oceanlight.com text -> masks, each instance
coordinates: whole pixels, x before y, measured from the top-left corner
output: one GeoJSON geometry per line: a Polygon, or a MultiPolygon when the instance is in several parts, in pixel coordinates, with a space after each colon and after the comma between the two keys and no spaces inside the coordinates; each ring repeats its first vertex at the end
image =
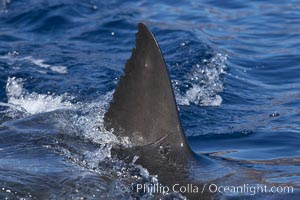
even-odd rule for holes
{"type": "Polygon", "coordinates": [[[295,191],[294,190],[293,186],[269,186],[262,184],[245,184],[237,186],[220,185],[214,184],[209,184],[208,187],[209,192],[214,193],[219,193],[238,194],[243,194],[254,195],[260,193],[266,193],[264,194],[273,193],[292,193],[295,191]]]}

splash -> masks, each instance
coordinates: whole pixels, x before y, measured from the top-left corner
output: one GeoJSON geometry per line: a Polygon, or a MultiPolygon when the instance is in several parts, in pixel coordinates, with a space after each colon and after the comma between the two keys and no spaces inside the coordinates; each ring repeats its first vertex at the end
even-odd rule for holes
{"type": "Polygon", "coordinates": [[[8,78],[6,86],[6,92],[8,99],[7,105],[11,108],[18,108],[19,111],[23,111],[30,115],[39,113],[48,112],[60,109],[72,109],[76,108],[76,105],[72,104],[70,101],[72,98],[66,94],[59,95],[43,94],[39,94],[34,92],[32,93],[27,92],[23,87],[23,79],[14,77],[8,78]]]}
{"type": "Polygon", "coordinates": [[[220,94],[224,89],[224,84],[221,76],[225,73],[225,61],[227,60],[227,56],[217,53],[211,59],[207,60],[206,59],[202,60],[202,63],[194,65],[191,71],[185,76],[183,81],[176,80],[172,81],[175,89],[175,93],[176,99],[179,105],[187,105],[194,104],[204,106],[220,106],[222,102],[222,98],[220,94]],[[180,92],[179,87],[183,85],[187,88],[184,92],[180,92]]]}
{"type": "MultiPolygon", "coordinates": [[[[157,197],[157,199],[186,199],[179,194],[171,192],[165,194],[137,193],[136,188],[138,184],[154,185],[159,183],[159,178],[155,175],[151,175],[147,169],[135,163],[138,157],[134,157],[131,163],[127,163],[112,156],[111,153],[112,148],[116,145],[126,148],[130,147],[131,144],[128,138],[118,137],[113,134],[113,130],[106,130],[103,123],[103,117],[106,111],[109,101],[112,97],[112,91],[96,100],[97,103],[82,103],[80,107],[74,111],[67,112],[63,110],[62,112],[56,112],[55,117],[51,117],[54,123],[56,128],[61,134],[57,135],[55,140],[51,145],[44,146],[55,151],[64,157],[69,161],[75,164],[91,171],[97,173],[101,176],[108,176],[112,178],[112,183],[117,190],[112,191],[114,195],[117,191],[117,196],[121,196],[125,199],[136,199],[133,197],[139,197],[142,199],[152,199],[157,197]],[[65,136],[70,136],[72,139],[65,136]]],[[[102,195],[98,198],[101,199],[102,195]]]]}

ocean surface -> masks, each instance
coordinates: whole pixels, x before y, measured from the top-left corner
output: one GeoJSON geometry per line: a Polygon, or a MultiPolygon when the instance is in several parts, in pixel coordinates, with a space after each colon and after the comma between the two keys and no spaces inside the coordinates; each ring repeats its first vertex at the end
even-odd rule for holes
{"type": "MultiPolygon", "coordinates": [[[[142,194],[131,191],[130,186],[141,180],[148,184],[159,182],[159,178],[142,166],[127,163],[111,157],[112,145],[126,143],[103,128],[103,116],[108,107],[115,87],[134,46],[138,22],[144,22],[154,33],[164,55],[171,78],[183,126],[191,148],[197,153],[224,164],[229,173],[220,178],[229,186],[236,179],[250,180],[254,183],[281,186],[293,186],[295,190],[300,187],[300,18],[300,4],[299,0],[249,1],[239,0],[229,1],[166,1],[162,2],[119,0],[106,1],[44,0],[0,0],[0,199],[156,199],[162,197],[157,194],[142,194]]],[[[205,176],[198,179],[213,181],[217,172],[208,170],[205,176]]],[[[227,194],[247,199],[248,194],[227,194]]]]}

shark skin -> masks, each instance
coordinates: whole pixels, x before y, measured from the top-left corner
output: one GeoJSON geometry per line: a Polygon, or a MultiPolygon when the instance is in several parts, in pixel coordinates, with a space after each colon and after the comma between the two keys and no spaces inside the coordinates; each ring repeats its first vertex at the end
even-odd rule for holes
{"type": "MultiPolygon", "coordinates": [[[[195,165],[199,165],[203,160],[190,149],[179,118],[176,102],[166,65],[159,46],[151,32],[144,24],[139,23],[136,38],[136,47],[132,49],[132,54],[125,66],[124,75],[121,77],[113,95],[113,99],[108,110],[104,116],[104,125],[107,130],[113,129],[115,134],[119,137],[128,137],[133,147],[125,149],[116,149],[112,152],[121,159],[130,162],[133,160],[134,156],[138,156],[136,163],[141,165],[147,169],[152,175],[158,175],[158,179],[160,183],[171,188],[176,184],[183,185],[192,184],[202,190],[204,183],[193,180],[189,172],[195,165]]],[[[218,197],[210,193],[206,190],[195,193],[182,193],[189,199],[215,199],[218,197]]]]}

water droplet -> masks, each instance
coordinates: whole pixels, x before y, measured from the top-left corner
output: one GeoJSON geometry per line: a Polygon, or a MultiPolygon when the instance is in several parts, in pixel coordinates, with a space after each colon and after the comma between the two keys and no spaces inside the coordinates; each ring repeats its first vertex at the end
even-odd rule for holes
{"type": "Polygon", "coordinates": [[[273,117],[278,117],[280,114],[276,112],[273,113],[268,116],[273,117]]]}

